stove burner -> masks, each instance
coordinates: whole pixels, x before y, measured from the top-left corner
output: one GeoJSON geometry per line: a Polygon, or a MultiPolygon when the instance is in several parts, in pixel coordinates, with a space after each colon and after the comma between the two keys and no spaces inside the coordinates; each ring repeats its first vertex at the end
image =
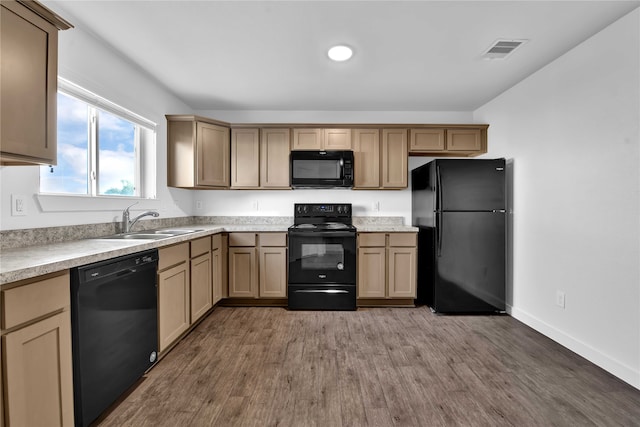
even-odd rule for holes
{"type": "Polygon", "coordinates": [[[346,229],[350,227],[347,225],[348,224],[332,222],[328,222],[328,223],[323,224],[325,229],[346,229]]]}
{"type": "Polygon", "coordinates": [[[300,229],[312,229],[316,228],[316,225],[314,224],[297,224],[295,227],[295,228],[300,229]]]}

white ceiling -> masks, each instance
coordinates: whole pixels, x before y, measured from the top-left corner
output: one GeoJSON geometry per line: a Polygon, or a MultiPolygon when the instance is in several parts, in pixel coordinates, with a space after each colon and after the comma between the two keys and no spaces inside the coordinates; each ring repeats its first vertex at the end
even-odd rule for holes
{"type": "Polygon", "coordinates": [[[45,4],[79,27],[95,34],[145,70],[195,110],[462,111],[472,111],[640,5],[640,1],[261,1],[85,1],[44,0],[45,4]],[[480,56],[495,40],[501,38],[530,40],[505,60],[484,61],[480,56]],[[347,44],[354,48],[353,59],[345,63],[332,63],[325,54],[332,44],[347,44]]]}

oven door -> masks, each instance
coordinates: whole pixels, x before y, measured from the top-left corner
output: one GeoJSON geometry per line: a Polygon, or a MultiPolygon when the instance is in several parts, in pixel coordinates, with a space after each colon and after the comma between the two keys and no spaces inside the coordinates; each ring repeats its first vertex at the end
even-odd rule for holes
{"type": "Polygon", "coordinates": [[[307,231],[289,231],[289,284],[300,284],[304,285],[315,284],[355,284],[356,278],[356,234],[352,232],[330,231],[317,232],[307,231]]]}

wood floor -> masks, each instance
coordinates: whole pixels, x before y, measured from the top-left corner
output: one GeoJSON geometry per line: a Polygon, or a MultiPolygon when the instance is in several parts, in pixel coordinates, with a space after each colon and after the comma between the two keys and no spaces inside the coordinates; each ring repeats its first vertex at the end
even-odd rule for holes
{"type": "Polygon", "coordinates": [[[424,307],[360,309],[356,312],[294,312],[279,308],[238,308],[222,307],[217,309],[175,348],[114,408],[97,425],[104,426],[500,426],[640,426],[640,392],[508,316],[437,316],[424,307]]]}

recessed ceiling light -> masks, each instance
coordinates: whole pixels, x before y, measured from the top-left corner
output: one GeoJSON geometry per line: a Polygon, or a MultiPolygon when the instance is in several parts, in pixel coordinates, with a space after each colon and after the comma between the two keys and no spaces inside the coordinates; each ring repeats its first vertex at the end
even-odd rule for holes
{"type": "Polygon", "coordinates": [[[329,58],[336,62],[340,62],[345,61],[351,58],[353,54],[353,50],[349,47],[344,45],[337,45],[332,47],[328,50],[328,54],[329,58]]]}

